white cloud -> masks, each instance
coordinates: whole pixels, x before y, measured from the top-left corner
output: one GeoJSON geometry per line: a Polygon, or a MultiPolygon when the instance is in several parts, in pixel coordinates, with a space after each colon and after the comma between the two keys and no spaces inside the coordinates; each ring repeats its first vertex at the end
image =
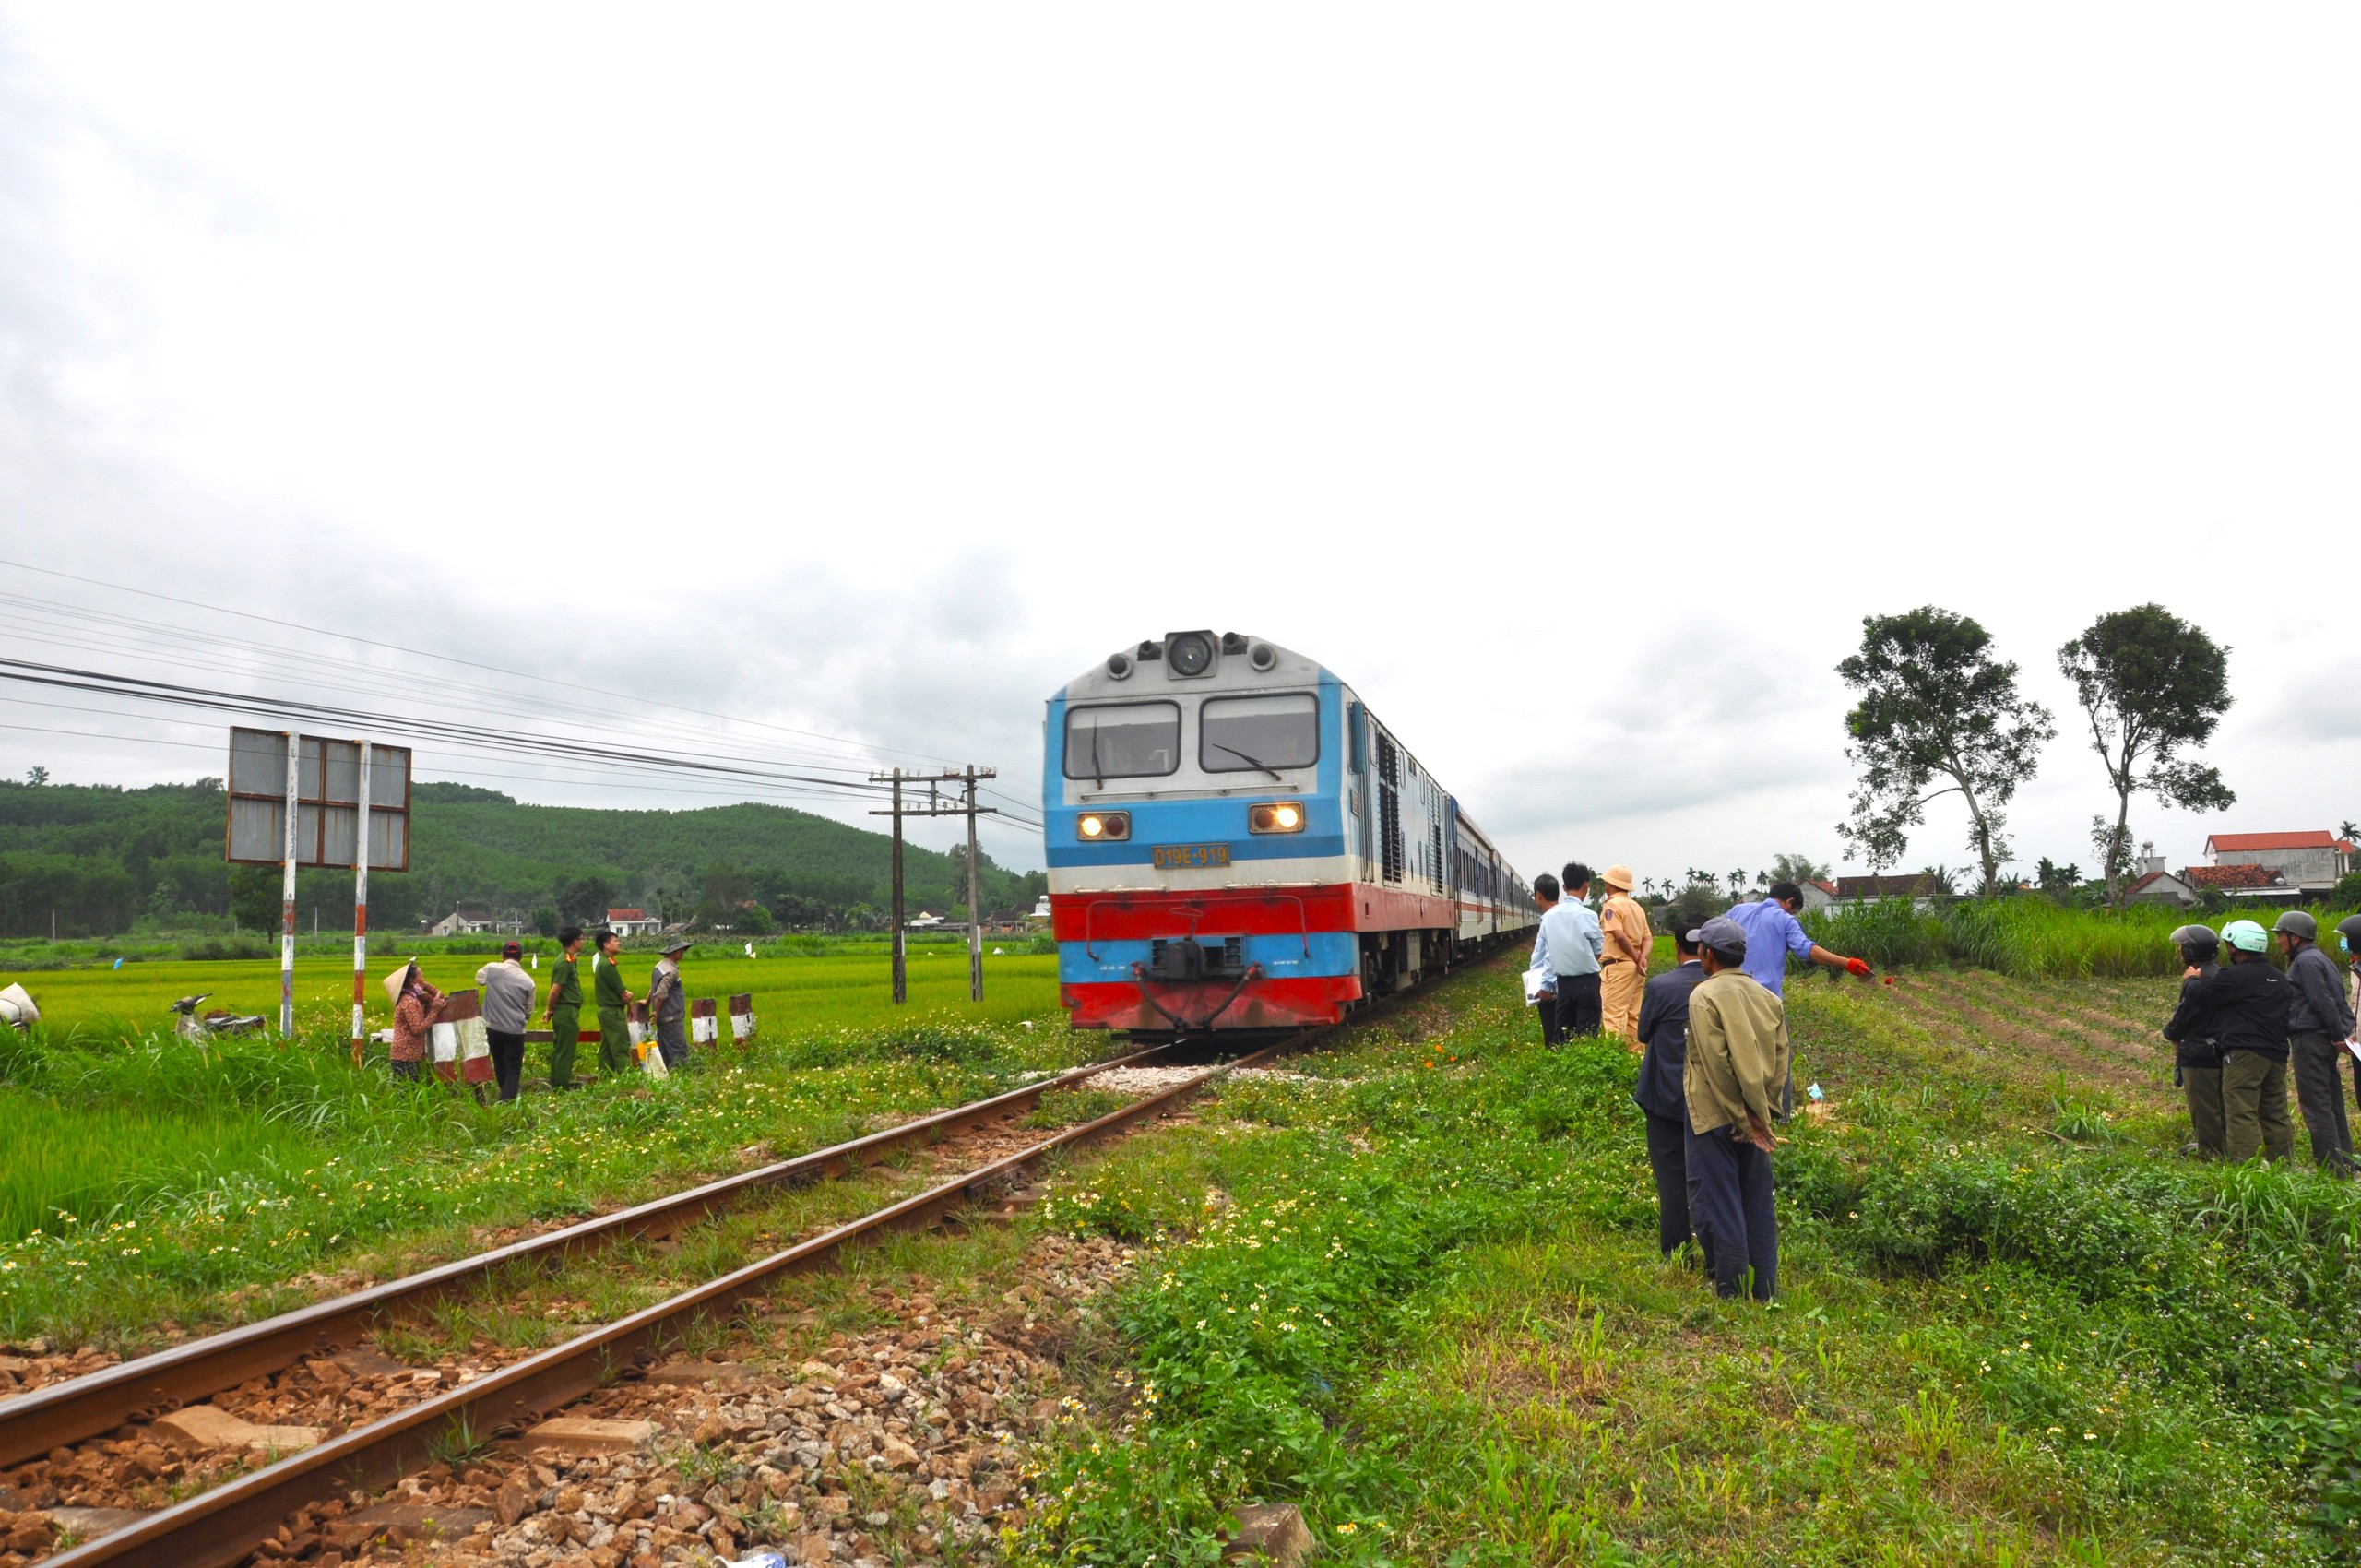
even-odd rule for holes
{"type": "MultiPolygon", "coordinates": [[[[2232,643],[2238,704],[2215,748],[2248,828],[2332,825],[2355,756],[2334,530],[2351,517],[2360,220],[2342,202],[2353,15],[2321,6],[2235,31],[2125,6],[1940,16],[1859,6],[1703,17],[1532,9],[1438,18],[1358,10],[712,11],[666,20],[576,8],[408,12],[399,23],[313,9],[15,8],[0,33],[0,554],[718,707],[759,719],[999,766],[1022,793],[1038,775],[1040,698],[1114,647],[1184,624],[1252,630],[1318,657],[1355,683],[1522,864],[1759,865],[1783,849],[1833,858],[1846,785],[1836,664],[1868,614],[1930,600],[1985,620],[2062,729],[2013,820],[2023,856],[2088,860],[2083,824],[2106,802],[2053,651],[2097,612],[2155,597],[2232,643]]],[[[0,766],[84,777],[186,776],[179,756],[0,731],[0,766]]],[[[2134,823],[2187,860],[2211,826],[2142,808],[2134,823]]],[[[1911,860],[1957,861],[1964,828],[1939,805],[1911,860]]]]}

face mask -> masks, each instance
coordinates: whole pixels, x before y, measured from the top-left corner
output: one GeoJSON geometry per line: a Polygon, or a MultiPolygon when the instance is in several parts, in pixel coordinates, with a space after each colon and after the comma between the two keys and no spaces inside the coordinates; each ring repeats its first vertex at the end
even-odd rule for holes
{"type": "Polygon", "coordinates": [[[2341,952],[2350,953],[2347,938],[2340,932],[2339,939],[2339,946],[2341,952]]]}

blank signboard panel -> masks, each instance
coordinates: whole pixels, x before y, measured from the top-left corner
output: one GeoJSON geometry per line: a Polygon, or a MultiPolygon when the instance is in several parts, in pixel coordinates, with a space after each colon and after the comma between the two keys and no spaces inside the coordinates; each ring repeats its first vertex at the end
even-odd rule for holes
{"type": "MultiPolygon", "coordinates": [[[[350,867],[355,863],[359,822],[360,742],[306,736],[300,740],[296,861],[302,866],[350,867]]],[[[281,732],[238,728],[231,731],[227,861],[279,864],[284,860],[288,736],[281,732]]],[[[408,870],[411,754],[409,748],[371,745],[369,868],[398,872],[408,870]]]]}

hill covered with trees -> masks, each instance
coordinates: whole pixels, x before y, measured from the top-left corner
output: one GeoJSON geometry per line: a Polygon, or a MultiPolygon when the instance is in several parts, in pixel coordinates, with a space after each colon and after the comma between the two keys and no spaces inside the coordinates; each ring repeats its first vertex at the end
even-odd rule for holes
{"type": "MultiPolygon", "coordinates": [[[[611,905],[635,905],[672,919],[700,918],[748,929],[770,921],[795,929],[847,929],[879,923],[890,901],[890,837],[812,814],[760,802],[677,811],[591,809],[526,804],[494,791],[459,784],[421,782],[413,789],[412,871],[372,876],[372,927],[397,931],[464,906],[540,918],[595,918],[611,905]]],[[[119,935],[139,929],[270,929],[279,918],[279,874],[275,868],[225,866],[220,855],[228,805],[219,779],[136,789],[0,781],[0,936],[47,935],[54,910],[58,935],[119,935]]],[[[964,849],[948,854],[909,846],[906,851],[907,898],[912,910],[965,906],[964,849]]],[[[350,927],[350,873],[305,872],[299,878],[299,918],[303,929],[350,927]]],[[[985,908],[1030,907],[1044,884],[1040,873],[1015,874],[984,855],[980,867],[985,908]]]]}

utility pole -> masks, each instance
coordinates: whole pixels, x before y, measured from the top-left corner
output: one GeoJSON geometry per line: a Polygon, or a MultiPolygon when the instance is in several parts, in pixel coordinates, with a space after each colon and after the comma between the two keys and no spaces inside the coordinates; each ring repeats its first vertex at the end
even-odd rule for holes
{"type": "Polygon", "coordinates": [[[982,1001],[981,920],[977,820],[977,779],[975,767],[971,765],[966,768],[964,798],[967,818],[967,900],[969,912],[969,975],[971,1002],[982,1001]]]}
{"type": "Polygon", "coordinates": [[[907,1003],[907,973],[904,921],[904,872],[903,819],[909,816],[964,815],[967,820],[967,903],[969,910],[969,971],[971,1000],[982,1000],[979,859],[975,819],[980,814],[996,814],[996,808],[981,808],[977,802],[977,781],[997,777],[996,769],[968,766],[959,770],[944,769],[933,775],[908,774],[897,766],[889,773],[872,773],[871,781],[893,784],[893,803],[890,811],[873,811],[869,814],[893,817],[893,957],[894,1002],[907,1003]],[[904,805],[903,785],[921,781],[928,782],[929,801],[923,808],[904,805]],[[937,788],[943,780],[964,784],[964,798],[956,804],[943,802],[937,788]]]}
{"type": "Polygon", "coordinates": [[[897,766],[893,771],[891,896],[892,949],[892,997],[896,1005],[908,1003],[905,936],[905,881],[901,770],[897,766]]]}

